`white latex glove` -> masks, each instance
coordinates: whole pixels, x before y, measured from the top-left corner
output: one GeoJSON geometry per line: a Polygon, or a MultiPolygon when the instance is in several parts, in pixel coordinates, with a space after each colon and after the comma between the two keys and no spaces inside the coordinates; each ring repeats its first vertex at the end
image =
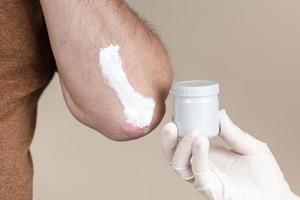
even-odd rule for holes
{"type": "Polygon", "coordinates": [[[166,125],[162,132],[162,143],[165,157],[167,161],[172,167],[179,177],[194,184],[195,188],[205,196],[209,200],[289,200],[300,199],[292,193],[276,161],[267,145],[244,132],[234,125],[227,115],[224,110],[220,112],[220,137],[232,148],[231,150],[218,146],[212,146],[209,149],[209,140],[203,136],[199,136],[198,132],[194,131],[184,138],[180,140],[178,138],[177,127],[173,122],[166,125]]]}

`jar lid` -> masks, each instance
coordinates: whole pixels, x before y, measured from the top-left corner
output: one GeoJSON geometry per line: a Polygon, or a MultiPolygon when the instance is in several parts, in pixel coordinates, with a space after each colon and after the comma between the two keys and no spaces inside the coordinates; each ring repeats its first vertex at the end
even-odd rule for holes
{"type": "Polygon", "coordinates": [[[201,97],[214,96],[219,94],[219,85],[218,83],[214,81],[202,80],[192,80],[190,81],[183,81],[175,83],[175,84],[173,87],[172,91],[175,96],[190,97],[201,97]]]}

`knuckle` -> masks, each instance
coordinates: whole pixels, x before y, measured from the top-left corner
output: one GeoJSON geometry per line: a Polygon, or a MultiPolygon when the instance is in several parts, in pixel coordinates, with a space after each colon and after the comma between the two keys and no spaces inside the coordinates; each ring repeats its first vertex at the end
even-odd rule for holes
{"type": "Polygon", "coordinates": [[[181,174],[184,173],[189,170],[190,166],[186,164],[182,165],[184,164],[178,164],[176,161],[172,160],[171,165],[173,169],[177,174],[181,174]]]}
{"type": "Polygon", "coordinates": [[[194,176],[189,167],[183,167],[181,168],[173,168],[173,169],[177,176],[184,180],[188,181],[194,178],[194,176]]]}
{"type": "Polygon", "coordinates": [[[268,144],[264,142],[260,142],[260,144],[259,145],[262,150],[269,150],[269,148],[268,144]]]}
{"type": "Polygon", "coordinates": [[[197,150],[201,149],[202,147],[202,146],[201,142],[197,140],[194,144],[194,147],[193,148],[197,150]]]}
{"type": "Polygon", "coordinates": [[[208,149],[209,147],[209,142],[207,138],[203,136],[198,136],[195,140],[193,144],[193,145],[196,151],[197,150],[208,149]]]}
{"type": "Polygon", "coordinates": [[[269,147],[267,143],[261,141],[257,141],[256,145],[253,147],[257,150],[254,151],[254,154],[266,153],[270,152],[270,151],[269,147]]]}
{"type": "Polygon", "coordinates": [[[172,167],[174,170],[175,171],[179,170],[181,167],[179,167],[177,163],[173,160],[170,162],[172,167]]]}
{"type": "Polygon", "coordinates": [[[176,125],[174,123],[170,122],[171,123],[166,124],[163,129],[163,133],[164,132],[168,133],[176,131],[177,129],[176,125]]]}
{"type": "Polygon", "coordinates": [[[193,131],[191,132],[186,136],[182,139],[182,142],[188,144],[192,144],[196,137],[200,135],[199,134],[197,131],[193,131]]]}
{"type": "Polygon", "coordinates": [[[201,175],[203,176],[197,176],[195,179],[195,186],[198,192],[199,191],[203,191],[206,187],[207,189],[207,187],[210,182],[210,180],[208,176],[207,176],[201,175]]]}

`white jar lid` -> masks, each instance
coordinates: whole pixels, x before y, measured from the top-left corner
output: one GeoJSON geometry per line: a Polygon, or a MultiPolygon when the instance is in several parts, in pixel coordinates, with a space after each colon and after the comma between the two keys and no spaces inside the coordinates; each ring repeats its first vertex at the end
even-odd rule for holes
{"type": "Polygon", "coordinates": [[[219,85],[218,83],[214,81],[202,80],[192,80],[190,81],[183,81],[175,83],[175,84],[173,87],[172,91],[175,96],[190,97],[200,97],[215,96],[219,94],[219,85]]]}

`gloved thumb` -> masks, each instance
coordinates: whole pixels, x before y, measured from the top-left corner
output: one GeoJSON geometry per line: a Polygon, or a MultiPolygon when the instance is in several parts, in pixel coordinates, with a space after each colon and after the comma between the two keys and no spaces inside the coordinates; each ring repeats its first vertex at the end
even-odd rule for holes
{"type": "Polygon", "coordinates": [[[220,113],[220,136],[226,143],[232,147],[234,151],[240,154],[244,155],[248,155],[257,152],[258,149],[262,149],[260,148],[265,145],[264,143],[251,136],[245,132],[243,131],[232,122],[228,116],[225,110],[221,110],[220,113]]]}

